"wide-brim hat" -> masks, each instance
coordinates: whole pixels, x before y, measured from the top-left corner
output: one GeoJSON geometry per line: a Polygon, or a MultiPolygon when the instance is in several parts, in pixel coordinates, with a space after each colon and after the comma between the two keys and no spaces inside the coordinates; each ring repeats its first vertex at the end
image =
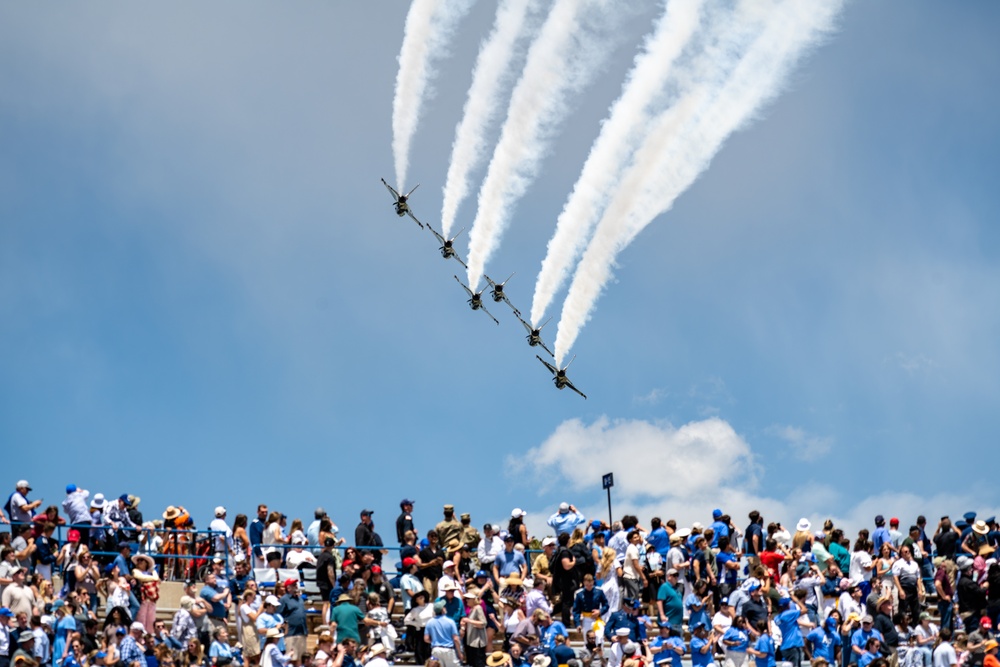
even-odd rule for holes
{"type": "Polygon", "coordinates": [[[128,495],[127,506],[132,509],[134,509],[140,504],[141,500],[140,496],[132,495],[128,495]]]}
{"type": "Polygon", "coordinates": [[[132,556],[131,560],[133,564],[138,565],[139,562],[146,562],[150,569],[155,568],[155,562],[153,558],[147,555],[143,554],[137,554],[132,556]]]}
{"type": "Polygon", "coordinates": [[[985,544],[980,547],[978,553],[979,556],[986,556],[995,552],[996,548],[989,544],[985,544]]]}
{"type": "Polygon", "coordinates": [[[519,576],[515,574],[512,574],[505,579],[506,586],[520,586],[524,583],[519,576]]]}
{"type": "Polygon", "coordinates": [[[336,603],[348,602],[352,602],[353,598],[349,595],[345,593],[343,593],[336,599],[336,603]]]}
{"type": "Polygon", "coordinates": [[[164,520],[172,520],[178,518],[182,512],[179,509],[173,506],[168,506],[166,510],[162,514],[164,520]]]}
{"type": "Polygon", "coordinates": [[[980,535],[986,535],[988,532],[988,527],[985,521],[979,520],[974,523],[972,527],[972,531],[980,535]]]}
{"type": "Polygon", "coordinates": [[[447,544],[446,548],[449,553],[454,553],[461,550],[462,546],[461,542],[457,539],[453,538],[447,544]]]}
{"type": "Polygon", "coordinates": [[[279,627],[274,627],[268,629],[265,636],[267,638],[280,638],[284,636],[284,634],[279,627]]]}
{"type": "Polygon", "coordinates": [[[370,648],[368,652],[370,656],[374,656],[386,652],[386,647],[381,643],[374,643],[370,648]]]}
{"type": "Polygon", "coordinates": [[[534,657],[530,667],[547,667],[551,664],[551,659],[548,655],[540,654],[534,657]]]}
{"type": "Polygon", "coordinates": [[[102,509],[107,501],[103,495],[104,494],[97,493],[93,498],[90,503],[90,507],[96,509],[102,509]]]}
{"type": "Polygon", "coordinates": [[[495,651],[487,657],[486,662],[487,667],[498,667],[510,663],[511,659],[510,655],[501,651],[495,651]]]}
{"type": "Polygon", "coordinates": [[[674,535],[678,536],[682,539],[686,538],[690,536],[692,532],[690,528],[681,528],[674,533],[674,535]]]}
{"type": "Polygon", "coordinates": [[[799,520],[796,526],[796,530],[802,532],[806,532],[810,530],[811,526],[811,522],[805,518],[799,520]]]}

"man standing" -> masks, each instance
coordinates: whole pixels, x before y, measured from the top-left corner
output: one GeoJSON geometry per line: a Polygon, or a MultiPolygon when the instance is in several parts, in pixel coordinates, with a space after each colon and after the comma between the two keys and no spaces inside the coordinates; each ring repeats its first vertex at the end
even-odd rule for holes
{"type": "Polygon", "coordinates": [[[445,615],[445,603],[440,600],[434,604],[435,617],[426,624],[424,636],[424,642],[431,644],[431,654],[439,663],[443,667],[459,667],[464,662],[461,652],[461,643],[458,632],[458,628],[454,621],[445,615]]]}
{"type": "Polygon", "coordinates": [[[136,663],[141,667],[147,667],[144,648],[139,643],[143,636],[144,630],[144,626],[139,622],[133,622],[129,629],[129,633],[122,641],[119,647],[121,662],[130,667],[135,667],[136,663]]]}
{"type": "Polygon", "coordinates": [[[932,657],[933,667],[957,667],[958,661],[956,652],[950,642],[952,634],[950,628],[942,627],[939,632],[939,638],[940,642],[933,652],[932,657]]]}
{"type": "Polygon", "coordinates": [[[507,535],[504,540],[504,550],[497,555],[493,565],[493,573],[494,579],[498,581],[512,575],[516,575],[522,580],[526,577],[527,571],[527,565],[523,554],[514,548],[514,535],[507,535]]]}
{"type": "Polygon", "coordinates": [[[440,544],[447,545],[454,539],[461,541],[462,525],[454,518],[454,506],[450,504],[446,504],[443,508],[443,520],[435,526],[435,531],[437,532],[440,544]]]}
{"type": "Polygon", "coordinates": [[[329,598],[331,592],[336,581],[336,559],[333,553],[333,548],[335,544],[335,540],[331,537],[327,537],[324,542],[323,549],[317,560],[316,571],[316,582],[323,600],[323,610],[322,617],[324,620],[328,618],[330,601],[329,598]]]}
{"type": "Polygon", "coordinates": [[[443,573],[442,567],[445,559],[445,552],[439,547],[438,535],[436,531],[432,530],[427,533],[428,546],[420,551],[418,555],[419,563],[418,567],[425,589],[432,598],[437,599],[437,583],[443,573]]]}
{"type": "Polygon", "coordinates": [[[252,548],[253,568],[263,568],[267,566],[261,549],[261,545],[266,524],[268,507],[264,504],[259,504],[257,510],[257,516],[251,523],[248,529],[248,538],[252,548]]]}
{"type": "Polygon", "coordinates": [[[558,511],[549,517],[547,523],[555,532],[557,537],[563,533],[569,534],[577,527],[586,523],[586,518],[572,505],[564,502],[559,505],[558,511]]]}
{"type": "Polygon", "coordinates": [[[639,546],[642,541],[642,537],[638,530],[633,530],[627,535],[628,545],[625,552],[622,581],[623,587],[622,596],[639,600],[641,591],[647,584],[647,579],[639,559],[640,557],[639,546]]]}
{"type": "Polygon", "coordinates": [[[407,531],[411,531],[415,534],[417,532],[414,525],[412,514],[414,501],[405,497],[400,503],[401,512],[396,521],[397,542],[402,546],[405,544],[405,535],[407,531]]]}
{"type": "Polygon", "coordinates": [[[745,531],[744,551],[749,558],[754,558],[764,549],[763,520],[758,510],[752,510],[748,516],[750,523],[745,531]]]}
{"type": "Polygon", "coordinates": [[[504,544],[494,530],[494,526],[490,524],[485,524],[483,528],[483,537],[477,548],[477,554],[480,568],[487,571],[491,571],[495,560],[497,556],[504,548],[504,544]]]}
{"type": "Polygon", "coordinates": [[[75,527],[81,535],[80,544],[89,544],[89,529],[91,522],[88,499],[89,491],[78,488],[74,483],[66,486],[66,497],[62,502],[62,508],[67,517],[68,524],[75,527]]]}
{"type": "Polygon", "coordinates": [[[660,622],[668,622],[670,627],[681,628],[683,621],[683,599],[677,588],[679,572],[674,568],[669,568],[666,574],[666,580],[661,584],[657,593],[656,603],[659,614],[660,622]]]}
{"type": "Polygon", "coordinates": [[[4,606],[0,610],[0,667],[9,667],[10,663],[10,658],[13,651],[12,648],[9,628],[10,620],[13,615],[10,609],[4,606]]]}
{"type": "Polygon", "coordinates": [[[360,514],[360,521],[355,531],[355,546],[362,548],[375,546],[373,522],[371,518],[374,511],[369,509],[363,509],[360,514]]]}
{"type": "Polygon", "coordinates": [[[577,592],[574,598],[572,611],[574,623],[579,627],[585,636],[591,631],[596,621],[609,611],[609,603],[602,589],[595,587],[594,575],[586,574],[583,580],[583,588],[577,592]]]}
{"type": "Polygon", "coordinates": [[[462,527],[460,539],[463,546],[467,547],[470,553],[476,551],[481,540],[480,532],[471,525],[471,516],[468,512],[461,514],[461,523],[462,527]]]}
{"type": "Polygon", "coordinates": [[[872,534],[872,540],[875,555],[880,553],[882,544],[888,543],[895,553],[896,549],[892,542],[892,538],[888,530],[885,526],[885,520],[883,515],[876,515],[875,520],[876,529],[872,534]]]}
{"type": "Polygon", "coordinates": [[[207,616],[213,628],[227,627],[229,609],[232,607],[231,592],[228,587],[222,587],[218,585],[217,577],[211,570],[204,575],[204,585],[198,595],[212,607],[207,616]]]}
{"type": "Polygon", "coordinates": [[[297,664],[301,663],[303,656],[306,651],[307,627],[305,602],[299,592],[297,580],[289,578],[285,583],[286,592],[279,602],[278,612],[287,624],[286,637],[286,643],[290,659],[297,664]]]}
{"type": "Polygon", "coordinates": [[[23,613],[28,617],[33,615],[38,604],[32,588],[25,585],[26,571],[19,566],[12,569],[10,573],[12,582],[4,588],[2,596],[2,606],[10,610],[14,616],[23,613]]]}
{"type": "Polygon", "coordinates": [[[209,529],[212,533],[215,557],[225,559],[228,572],[233,565],[232,559],[233,553],[233,536],[232,531],[226,522],[227,512],[225,506],[217,506],[214,511],[215,518],[210,524],[209,529]]]}
{"type": "Polygon", "coordinates": [[[324,508],[320,507],[317,507],[314,512],[314,521],[310,523],[306,531],[307,540],[309,545],[313,547],[321,547],[319,540],[320,526],[322,519],[326,518],[327,514],[324,508]]]}
{"type": "Polygon", "coordinates": [[[15,491],[11,496],[9,501],[10,505],[10,519],[11,523],[30,523],[32,519],[32,513],[42,504],[42,499],[38,499],[34,501],[29,501],[27,497],[32,490],[27,480],[21,480],[16,483],[15,491]]]}

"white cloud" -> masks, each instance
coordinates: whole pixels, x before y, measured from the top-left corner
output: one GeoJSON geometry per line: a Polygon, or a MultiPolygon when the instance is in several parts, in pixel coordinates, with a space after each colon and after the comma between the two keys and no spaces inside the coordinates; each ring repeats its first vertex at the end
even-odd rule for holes
{"type": "MultiPolygon", "coordinates": [[[[786,498],[769,497],[760,490],[764,471],[748,442],[727,422],[715,417],[674,427],[671,423],[636,420],[612,420],[603,416],[588,426],[578,419],[564,421],[542,444],[507,462],[512,477],[530,485],[542,494],[558,490],[561,496],[534,508],[525,502],[527,524],[535,536],[549,532],[544,522],[559,501],[575,502],[573,495],[600,488],[602,474],[615,473],[615,485],[612,491],[615,519],[627,513],[637,515],[645,525],[652,516],[677,520],[680,525],[710,521],[712,509],[719,507],[729,514],[742,530],[749,510],[759,510],[767,522],[776,521],[791,527],[803,516],[819,527],[829,517],[852,538],[861,527],[872,528],[874,515],[898,516],[906,527],[923,513],[932,528],[941,515],[957,516],[972,508],[986,515],[1000,512],[1000,508],[984,508],[976,501],[980,491],[972,487],[962,494],[928,493],[926,488],[902,482],[896,489],[876,471],[870,471],[873,484],[879,484],[870,496],[845,495],[840,479],[818,480],[805,478],[786,498]]],[[[577,507],[589,518],[607,518],[608,508],[603,499],[577,507]]],[[[776,427],[791,439],[825,441],[793,427],[776,427]]]]}
{"type": "Polygon", "coordinates": [[[804,461],[811,461],[821,457],[828,453],[832,447],[834,440],[831,436],[820,436],[809,433],[798,427],[787,425],[779,425],[775,424],[767,428],[765,432],[779,438],[787,443],[794,457],[804,461]]]}

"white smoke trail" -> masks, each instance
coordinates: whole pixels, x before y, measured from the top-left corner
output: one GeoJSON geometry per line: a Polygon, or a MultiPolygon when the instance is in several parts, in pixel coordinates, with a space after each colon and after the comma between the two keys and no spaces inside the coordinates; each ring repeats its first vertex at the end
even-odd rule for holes
{"type": "Polygon", "coordinates": [[[405,22],[404,36],[399,57],[399,66],[393,103],[393,148],[396,176],[396,185],[400,192],[405,192],[410,145],[418,123],[429,84],[436,74],[434,67],[435,61],[444,55],[458,21],[468,12],[475,0],[413,0],[405,22]]]}
{"type": "Polygon", "coordinates": [[[512,209],[534,178],[556,127],[569,111],[568,103],[572,95],[580,91],[593,77],[610,51],[610,38],[616,13],[623,11],[613,0],[557,0],[529,50],[524,70],[514,89],[500,137],[478,196],[477,212],[469,237],[468,278],[471,287],[478,286],[486,262],[499,243],[512,209]]]}
{"type": "Polygon", "coordinates": [[[675,62],[682,53],[701,24],[703,0],[672,0],[667,6],[653,32],[647,39],[643,50],[636,58],[618,99],[614,102],[597,138],[593,145],[571,194],[557,220],[556,230],[548,245],[548,251],[537,279],[531,313],[531,322],[537,326],[558,290],[566,279],[572,265],[582,250],[599,216],[607,197],[641,138],[652,110],[650,105],[662,94],[675,62]]]}
{"type": "Polygon", "coordinates": [[[702,172],[728,136],[750,120],[755,112],[778,93],[787,74],[804,52],[830,30],[842,4],[841,0],[786,0],[774,11],[765,28],[729,75],[724,86],[715,90],[697,90],[678,105],[663,113],[651,129],[648,141],[637,153],[619,188],[605,212],[577,268],[563,308],[555,344],[556,360],[560,365],[588,319],[611,273],[616,257],[655,217],[668,210],[676,199],[702,172]],[[694,111],[681,109],[682,104],[693,107],[694,111]]]}
{"type": "Polygon", "coordinates": [[[474,70],[472,83],[468,92],[462,118],[456,130],[451,159],[443,192],[442,219],[442,234],[448,238],[459,207],[468,194],[471,174],[483,158],[486,141],[485,133],[495,118],[501,93],[510,78],[510,67],[515,54],[518,37],[522,35],[526,17],[536,0],[502,0],[499,4],[492,32],[481,47],[474,70]]]}

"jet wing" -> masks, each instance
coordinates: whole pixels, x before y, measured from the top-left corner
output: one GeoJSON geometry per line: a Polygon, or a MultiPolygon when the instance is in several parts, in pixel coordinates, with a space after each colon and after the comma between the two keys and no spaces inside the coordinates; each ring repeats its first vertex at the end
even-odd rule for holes
{"type": "Polygon", "coordinates": [[[587,396],[573,385],[572,383],[567,380],[566,382],[566,386],[574,391],[584,398],[586,401],[587,397],[587,396]]]}
{"type": "Polygon", "coordinates": [[[455,279],[463,288],[468,293],[470,297],[474,297],[475,293],[468,287],[463,283],[461,281],[456,275],[452,275],[455,279]]]}
{"type": "Polygon", "coordinates": [[[400,197],[399,193],[391,186],[386,182],[383,177],[381,180],[383,184],[390,192],[396,201],[398,201],[400,197]]]}
{"type": "Polygon", "coordinates": [[[504,292],[502,295],[502,300],[512,309],[514,313],[518,316],[520,315],[520,311],[514,306],[504,292]]]}
{"type": "Polygon", "coordinates": [[[440,234],[428,223],[426,226],[442,245],[445,243],[444,237],[440,234]]]}
{"type": "Polygon", "coordinates": [[[463,267],[467,269],[468,268],[466,264],[457,254],[458,253],[453,253],[452,256],[455,260],[459,262],[463,267]]]}
{"type": "Polygon", "coordinates": [[[422,228],[426,227],[425,226],[424,224],[420,222],[410,210],[405,211],[409,217],[410,217],[422,228]]]}
{"type": "Polygon", "coordinates": [[[545,361],[540,356],[536,355],[536,357],[554,376],[557,372],[557,369],[552,365],[545,361]]]}
{"type": "Polygon", "coordinates": [[[528,333],[529,335],[531,334],[533,330],[529,324],[519,315],[521,314],[517,314],[517,318],[521,323],[528,333]]]}
{"type": "Polygon", "coordinates": [[[548,354],[554,358],[554,353],[550,350],[547,347],[544,342],[539,339],[539,344],[548,354]]]}
{"type": "Polygon", "coordinates": [[[498,325],[500,324],[498,320],[484,307],[486,306],[481,306],[480,309],[481,310],[485,313],[498,325]]]}

